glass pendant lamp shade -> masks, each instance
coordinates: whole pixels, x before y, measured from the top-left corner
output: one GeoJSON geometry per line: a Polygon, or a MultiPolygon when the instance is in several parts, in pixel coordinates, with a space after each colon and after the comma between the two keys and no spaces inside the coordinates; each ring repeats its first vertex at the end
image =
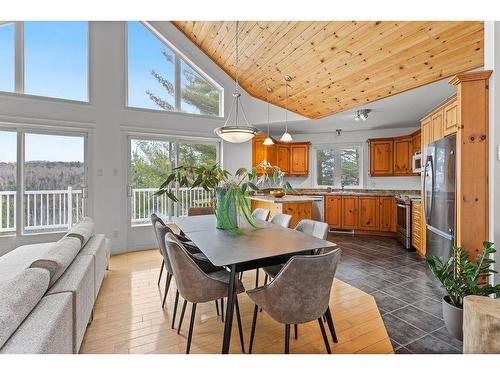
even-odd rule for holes
{"type": "Polygon", "coordinates": [[[293,139],[290,133],[286,132],[281,136],[280,141],[283,142],[292,142],[293,140],[293,139]]]}
{"type": "Polygon", "coordinates": [[[258,130],[252,127],[238,126],[225,126],[216,129],[214,133],[224,140],[233,143],[242,143],[250,140],[254,137],[258,130]]]}
{"type": "Polygon", "coordinates": [[[274,143],[274,141],[268,136],[263,142],[264,145],[269,146],[273,145],[274,143]]]}

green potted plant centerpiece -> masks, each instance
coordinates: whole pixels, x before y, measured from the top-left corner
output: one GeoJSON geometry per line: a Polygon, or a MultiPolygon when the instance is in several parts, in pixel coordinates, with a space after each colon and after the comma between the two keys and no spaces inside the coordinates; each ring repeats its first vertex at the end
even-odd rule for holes
{"type": "Polygon", "coordinates": [[[500,297],[500,284],[493,286],[486,282],[487,277],[497,272],[491,268],[495,261],[491,258],[491,254],[496,253],[492,243],[485,241],[483,244],[483,253],[477,257],[476,262],[470,262],[468,252],[462,247],[454,247],[452,256],[446,261],[442,258],[437,256],[431,257],[427,256],[426,260],[432,272],[442,285],[448,294],[443,297],[442,305],[444,322],[449,332],[455,337],[461,341],[463,337],[463,298],[469,295],[489,296],[493,294],[500,297]]]}

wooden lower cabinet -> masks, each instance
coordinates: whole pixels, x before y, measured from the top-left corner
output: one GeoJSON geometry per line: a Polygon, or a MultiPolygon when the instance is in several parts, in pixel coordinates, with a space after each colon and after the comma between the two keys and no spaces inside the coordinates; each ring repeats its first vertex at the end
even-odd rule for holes
{"type": "Polygon", "coordinates": [[[359,208],[358,227],[360,230],[375,231],[379,231],[379,198],[375,196],[371,197],[367,196],[359,197],[359,208]]]}
{"type": "Polygon", "coordinates": [[[326,196],[325,206],[326,204],[325,215],[326,221],[332,229],[341,229],[342,225],[342,197],[338,196],[326,196]]]}
{"type": "Polygon", "coordinates": [[[394,197],[379,197],[379,231],[386,232],[396,232],[397,221],[396,212],[396,202],[394,197]]]}
{"type": "Polygon", "coordinates": [[[422,234],[421,236],[422,230],[422,207],[420,203],[414,201],[412,204],[412,225],[411,229],[412,233],[411,235],[412,241],[412,245],[420,256],[424,255],[422,250],[422,234]]]}
{"type": "Polygon", "coordinates": [[[342,222],[342,229],[358,229],[358,206],[359,200],[357,196],[342,196],[342,210],[341,214],[342,222]]]}

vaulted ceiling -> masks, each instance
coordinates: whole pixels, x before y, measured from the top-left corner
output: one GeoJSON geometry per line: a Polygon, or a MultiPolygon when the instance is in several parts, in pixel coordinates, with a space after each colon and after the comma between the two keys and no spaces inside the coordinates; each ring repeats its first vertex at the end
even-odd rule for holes
{"type": "MultiPolygon", "coordinates": [[[[483,66],[483,22],[419,21],[350,21],[343,22],[269,21],[239,22],[240,63],[239,68],[240,84],[249,94],[266,101],[266,87],[272,87],[274,91],[268,99],[274,104],[284,108],[284,75],[290,75],[288,106],[290,110],[309,118],[319,118],[378,100],[465,71],[483,66]]],[[[235,21],[176,21],[172,23],[233,78],[235,77],[235,21]]]]}

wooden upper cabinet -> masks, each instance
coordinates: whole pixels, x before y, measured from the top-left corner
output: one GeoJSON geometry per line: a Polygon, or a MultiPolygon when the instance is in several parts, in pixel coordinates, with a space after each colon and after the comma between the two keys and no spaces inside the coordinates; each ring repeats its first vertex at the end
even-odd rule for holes
{"type": "Polygon", "coordinates": [[[342,223],[342,229],[358,229],[358,205],[359,201],[357,196],[342,196],[342,218],[341,216],[342,223]]]}
{"type": "Polygon", "coordinates": [[[388,176],[393,175],[393,139],[375,139],[369,141],[370,153],[370,176],[388,176]]]}
{"type": "Polygon", "coordinates": [[[309,169],[309,143],[294,143],[290,145],[290,172],[288,172],[292,175],[308,175],[309,169]]]}
{"type": "Polygon", "coordinates": [[[277,165],[281,170],[283,173],[288,174],[290,173],[290,147],[291,146],[287,145],[278,144],[276,147],[277,151],[277,165]]]}
{"type": "Polygon", "coordinates": [[[394,197],[388,197],[379,197],[379,231],[388,232],[396,232],[396,220],[397,222],[396,213],[396,202],[394,197]]]}
{"type": "MultiPolygon", "coordinates": [[[[259,164],[264,160],[266,160],[273,165],[277,165],[276,150],[276,144],[269,146],[264,145],[263,142],[266,137],[265,135],[257,135],[252,140],[252,167],[256,167],[259,164]]],[[[258,174],[262,174],[264,172],[258,167],[256,170],[258,174]]]]}
{"type": "Polygon", "coordinates": [[[412,134],[412,154],[414,154],[418,152],[421,152],[421,130],[419,129],[418,131],[412,134]]]}
{"type": "Polygon", "coordinates": [[[443,125],[443,136],[445,136],[456,132],[458,123],[458,106],[456,98],[449,103],[444,106],[443,113],[444,120],[443,125]]]}
{"type": "Polygon", "coordinates": [[[379,231],[379,198],[374,196],[360,196],[358,202],[359,207],[358,228],[361,230],[379,231]]]}
{"type": "Polygon", "coordinates": [[[434,113],[431,117],[432,131],[431,138],[431,142],[433,142],[442,138],[443,136],[443,111],[442,109],[434,113]]]}
{"type": "Polygon", "coordinates": [[[342,228],[342,196],[326,196],[326,221],[331,228],[338,229],[342,228]]]}
{"type": "Polygon", "coordinates": [[[432,122],[430,117],[426,117],[428,118],[423,119],[421,123],[421,144],[422,160],[422,164],[426,163],[425,162],[428,144],[431,143],[432,122]]]}
{"type": "Polygon", "coordinates": [[[411,159],[413,148],[412,137],[403,137],[399,138],[394,138],[394,175],[407,175],[411,173],[411,159]]]}

